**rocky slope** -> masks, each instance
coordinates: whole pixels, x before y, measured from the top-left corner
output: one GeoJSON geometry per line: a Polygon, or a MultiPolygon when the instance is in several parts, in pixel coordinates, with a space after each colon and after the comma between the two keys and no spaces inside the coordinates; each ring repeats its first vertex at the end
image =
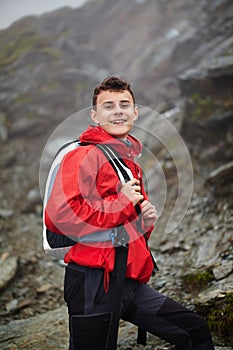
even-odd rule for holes
{"type": "MultiPolygon", "coordinates": [[[[141,118],[134,132],[142,140],[146,150],[141,160],[145,168],[151,195],[156,201],[160,217],[150,244],[160,267],[159,273],[151,279],[151,284],[161,291],[195,309],[207,318],[211,327],[217,350],[231,348],[233,274],[232,231],[232,155],[233,67],[232,2],[227,0],[209,1],[178,0],[174,1],[133,0],[127,1],[95,0],[76,10],[66,8],[38,17],[28,17],[17,22],[6,30],[0,32],[1,51],[0,56],[0,136],[1,148],[0,165],[1,169],[0,208],[0,279],[1,349],[67,349],[67,323],[62,295],[64,267],[43,253],[41,245],[41,201],[38,180],[39,166],[46,142],[55,128],[69,116],[75,114],[65,138],[75,138],[88,122],[88,107],[91,102],[92,88],[106,75],[116,74],[132,82],[140,108],[141,118]],[[178,218],[184,219],[172,231],[167,229],[175,207],[178,218]]],[[[119,349],[137,349],[135,329],[129,325],[121,323],[119,349]]],[[[148,349],[168,349],[169,345],[149,336],[148,349]]],[[[52,151],[63,136],[56,132],[52,151]]]]}

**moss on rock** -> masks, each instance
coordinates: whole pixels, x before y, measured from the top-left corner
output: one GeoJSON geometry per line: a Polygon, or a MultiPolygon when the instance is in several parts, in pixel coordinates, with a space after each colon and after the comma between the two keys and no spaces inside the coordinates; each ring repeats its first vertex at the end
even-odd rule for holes
{"type": "Polygon", "coordinates": [[[233,292],[231,292],[227,294],[225,298],[215,302],[215,304],[212,308],[210,312],[208,313],[207,318],[208,323],[211,330],[220,336],[229,337],[233,334],[233,292]]]}
{"type": "Polygon", "coordinates": [[[196,292],[198,292],[204,288],[206,288],[210,282],[214,279],[213,274],[211,271],[201,271],[199,272],[191,273],[183,277],[183,286],[187,291],[195,293],[196,292]]]}

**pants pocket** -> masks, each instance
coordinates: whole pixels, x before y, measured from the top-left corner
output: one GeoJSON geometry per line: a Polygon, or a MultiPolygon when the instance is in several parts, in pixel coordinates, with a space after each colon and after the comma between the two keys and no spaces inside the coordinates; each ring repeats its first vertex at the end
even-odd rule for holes
{"type": "Polygon", "coordinates": [[[82,316],[84,315],[72,315],[70,319],[70,329],[71,337],[70,341],[71,347],[70,345],[70,350],[101,350],[105,349],[107,344],[110,324],[112,316],[111,313],[99,313],[101,314],[88,315],[82,316]]]}
{"type": "Polygon", "coordinates": [[[71,268],[70,269],[69,264],[66,268],[64,283],[64,300],[66,301],[68,308],[69,314],[83,314],[84,306],[84,291],[85,273],[71,268]]]}

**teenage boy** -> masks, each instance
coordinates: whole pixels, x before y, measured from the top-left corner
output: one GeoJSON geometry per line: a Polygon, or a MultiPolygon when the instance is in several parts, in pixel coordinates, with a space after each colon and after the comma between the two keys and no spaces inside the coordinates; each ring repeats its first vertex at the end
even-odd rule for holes
{"type": "Polygon", "coordinates": [[[154,262],[148,247],[148,240],[158,216],[155,206],[150,202],[144,188],[141,169],[134,159],[142,152],[142,144],[129,133],[138,115],[135,99],[129,83],[115,77],[108,77],[94,89],[91,117],[96,126],[90,126],[80,136],[81,146],[65,155],[59,170],[45,210],[45,223],[50,231],[69,236],[76,236],[78,241],[65,256],[66,270],[64,288],[64,297],[68,307],[70,326],[70,350],[115,350],[118,318],[128,321],[176,346],[177,350],[214,350],[207,323],[200,316],[158,292],[147,284],[154,270],[154,262]],[[129,169],[132,176],[127,182],[120,181],[119,176],[98,145],[108,146],[124,162],[124,166],[129,169]],[[118,275],[124,270],[123,256],[119,255],[120,247],[127,250],[124,275],[119,287],[118,275]],[[114,236],[106,235],[106,232],[113,232],[114,236]]]}

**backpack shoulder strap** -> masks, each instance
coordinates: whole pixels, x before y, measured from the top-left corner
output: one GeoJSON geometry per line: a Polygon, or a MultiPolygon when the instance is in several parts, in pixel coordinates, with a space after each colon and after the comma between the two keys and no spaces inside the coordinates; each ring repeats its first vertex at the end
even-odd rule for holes
{"type": "Polygon", "coordinates": [[[115,151],[113,151],[111,147],[104,144],[97,144],[96,147],[100,149],[105,155],[111,165],[118,175],[119,179],[120,179],[122,184],[126,183],[128,181],[133,178],[133,175],[131,171],[126,165],[123,160],[124,159],[119,158],[115,151]]]}

